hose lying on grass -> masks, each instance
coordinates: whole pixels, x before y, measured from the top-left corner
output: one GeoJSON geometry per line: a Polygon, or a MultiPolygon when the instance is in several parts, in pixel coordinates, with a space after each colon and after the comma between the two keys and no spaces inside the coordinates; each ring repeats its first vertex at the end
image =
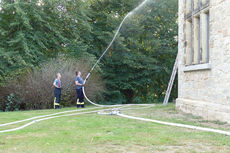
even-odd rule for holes
{"type": "MultiPolygon", "coordinates": [[[[119,107],[114,105],[111,109],[110,107],[112,106],[105,106],[103,107],[108,107],[108,109],[103,109],[102,111],[100,107],[87,108],[89,109],[73,110],[60,112],[46,115],[37,116],[30,118],[22,120],[12,122],[1,124],[0,123],[0,127],[2,127],[15,124],[24,122],[29,121],[31,121],[31,122],[28,123],[22,126],[16,128],[0,131],[0,133],[10,132],[20,130],[31,125],[41,121],[51,119],[60,117],[64,117],[78,115],[84,114],[97,113],[103,111],[110,111],[114,109],[118,110],[125,109],[125,108],[126,107],[131,106],[135,106],[133,105],[124,105],[119,107]],[[69,114],[66,114],[65,113],[79,112],[81,111],[87,111],[85,112],[69,114]],[[89,110],[94,110],[92,109],[100,109],[98,110],[91,111],[89,110]],[[66,115],[60,115],[60,114],[64,114],[66,115]],[[30,120],[34,120],[32,121],[30,120]],[[60,116],[57,116],[58,115],[60,116]]],[[[139,108],[127,108],[126,109],[141,109],[139,108]]],[[[148,107],[149,109],[149,106],[148,107]]]]}
{"type": "Polygon", "coordinates": [[[202,131],[209,132],[217,133],[230,136],[230,132],[216,129],[208,128],[201,127],[189,125],[176,123],[167,122],[156,120],[143,118],[131,116],[119,113],[117,115],[124,118],[132,119],[148,122],[152,122],[154,123],[166,125],[178,127],[191,129],[196,130],[202,131]]]}
{"type": "MultiPolygon", "coordinates": [[[[128,110],[143,109],[151,107],[149,106],[142,107],[136,108],[127,108],[127,105],[122,107],[103,109],[90,111],[88,110],[96,109],[97,107],[86,109],[78,110],[66,111],[52,114],[48,115],[39,116],[23,120],[19,121],[15,121],[18,123],[19,123],[23,121],[33,120],[33,121],[30,122],[22,126],[16,128],[4,130],[0,132],[1,133],[11,132],[23,129],[29,126],[42,121],[57,118],[71,116],[79,115],[96,113],[106,115],[117,115],[124,118],[133,119],[142,121],[155,123],[165,125],[173,126],[178,127],[185,128],[202,131],[216,133],[230,136],[230,132],[216,129],[208,128],[183,124],[175,123],[168,122],[144,118],[131,116],[123,114],[119,111],[124,110],[128,110]],[[86,111],[84,112],[74,113],[61,115],[57,116],[50,116],[60,114],[72,112],[77,112],[79,111],[86,111]],[[112,111],[109,113],[103,113],[106,111],[112,111]],[[43,118],[41,118],[45,116],[47,117],[43,118]],[[36,120],[35,120],[32,119],[36,118],[36,120]],[[39,119],[37,118],[40,117],[39,119]]],[[[6,124],[10,125],[12,123],[16,124],[17,123],[13,122],[9,123],[6,124]]]]}
{"type": "MultiPolygon", "coordinates": [[[[76,112],[83,111],[81,110],[71,110],[69,111],[65,111],[51,114],[45,115],[37,116],[30,118],[22,120],[12,122],[1,124],[0,123],[0,127],[11,125],[19,123],[28,121],[41,118],[46,117],[53,116],[66,113],[76,112]]],[[[95,108],[84,109],[87,110],[91,110],[96,108],[98,107],[93,107],[95,108]]]]}
{"type": "MultiPolygon", "coordinates": [[[[19,130],[24,129],[24,128],[36,123],[46,120],[57,118],[71,116],[77,115],[88,114],[95,113],[99,111],[100,110],[95,110],[93,111],[80,112],[78,113],[67,114],[56,116],[51,116],[55,114],[53,114],[41,116],[39,116],[32,118],[27,119],[19,121],[15,121],[18,123],[27,121],[32,120],[34,121],[32,121],[22,126],[16,128],[4,130],[2,131],[0,131],[0,133],[11,132],[19,130]],[[45,116],[46,116],[45,118],[41,118],[45,116]],[[36,120],[35,120],[32,119],[36,118],[36,120]],[[50,117],[47,117],[48,116],[50,117]]],[[[89,110],[94,109],[96,108],[91,108],[89,109],[76,110],[70,111],[61,112],[58,114],[62,114],[67,112],[70,113],[68,112],[72,112],[76,111],[74,112],[89,110]]],[[[10,122],[12,123],[9,123],[4,124],[5,127],[8,124],[8,125],[17,124],[14,122],[10,122]]],[[[104,109],[104,111],[109,110],[111,109],[104,109]]],[[[57,114],[56,112],[55,115],[57,114]]]]}

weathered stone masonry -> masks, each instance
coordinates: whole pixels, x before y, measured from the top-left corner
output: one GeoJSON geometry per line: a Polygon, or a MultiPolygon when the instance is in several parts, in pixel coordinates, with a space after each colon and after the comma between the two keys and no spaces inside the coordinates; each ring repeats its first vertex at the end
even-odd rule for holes
{"type": "Polygon", "coordinates": [[[230,0],[179,0],[179,43],[178,47],[179,59],[179,89],[178,98],[176,104],[177,108],[185,112],[200,116],[209,120],[216,120],[225,121],[230,123],[230,0]]]}

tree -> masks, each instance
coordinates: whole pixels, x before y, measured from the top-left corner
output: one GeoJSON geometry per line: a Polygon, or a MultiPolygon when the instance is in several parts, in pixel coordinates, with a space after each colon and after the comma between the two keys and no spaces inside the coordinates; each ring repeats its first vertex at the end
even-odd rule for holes
{"type": "MultiPolygon", "coordinates": [[[[108,54],[103,61],[104,78],[106,81],[108,92],[105,93],[107,103],[127,103],[149,101],[149,102],[158,101],[163,99],[172,68],[177,52],[177,42],[175,38],[177,35],[177,0],[172,0],[170,1],[164,0],[162,1],[150,1],[143,9],[138,11],[124,24],[119,37],[113,45],[108,54]]],[[[91,7],[97,12],[99,8],[102,11],[93,14],[96,22],[93,27],[95,30],[102,29],[103,33],[98,35],[95,43],[97,48],[103,50],[108,43],[108,40],[111,40],[113,33],[117,26],[126,14],[131,10],[130,8],[135,8],[135,3],[128,1],[122,1],[120,6],[130,6],[132,7],[121,8],[122,12],[117,10],[117,1],[104,1],[102,0],[97,3],[93,3],[98,6],[91,7]]]]}
{"type": "Polygon", "coordinates": [[[72,57],[74,55],[81,55],[87,51],[89,44],[90,34],[91,28],[89,24],[90,19],[87,15],[87,9],[85,9],[86,5],[83,0],[74,0],[70,1],[60,0],[21,0],[19,1],[3,0],[1,4],[2,8],[0,15],[1,22],[0,27],[0,77],[0,81],[2,84],[6,80],[14,78],[26,72],[26,70],[37,66],[52,57],[56,57],[58,53],[65,53],[72,57]]]}
{"type": "MultiPolygon", "coordinates": [[[[99,58],[113,37],[118,26],[125,16],[127,14],[141,3],[144,0],[72,0],[68,1],[64,0],[2,0],[1,6],[0,17],[0,87],[7,83],[7,81],[19,78],[23,78],[26,73],[30,73],[35,68],[42,69],[43,63],[54,58],[59,54],[72,59],[76,57],[86,57],[93,62],[95,58],[99,58]]],[[[128,103],[153,102],[162,100],[165,94],[173,65],[177,52],[177,0],[149,0],[144,7],[134,12],[125,22],[116,40],[95,71],[101,72],[107,89],[101,102],[106,103],[128,103]]],[[[176,91],[172,95],[176,97],[176,91]]]]}

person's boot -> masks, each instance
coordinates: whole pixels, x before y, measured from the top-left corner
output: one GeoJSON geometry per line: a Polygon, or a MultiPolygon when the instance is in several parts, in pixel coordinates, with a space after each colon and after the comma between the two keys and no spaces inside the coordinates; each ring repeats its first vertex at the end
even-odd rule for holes
{"type": "Polygon", "coordinates": [[[84,102],[81,102],[81,107],[84,108],[84,102]]]}
{"type": "Polygon", "coordinates": [[[55,109],[60,109],[60,107],[59,103],[55,103],[55,109]]]}
{"type": "Polygon", "coordinates": [[[79,99],[77,99],[77,104],[76,102],[77,106],[76,104],[77,108],[78,108],[82,107],[80,105],[79,99]]]}

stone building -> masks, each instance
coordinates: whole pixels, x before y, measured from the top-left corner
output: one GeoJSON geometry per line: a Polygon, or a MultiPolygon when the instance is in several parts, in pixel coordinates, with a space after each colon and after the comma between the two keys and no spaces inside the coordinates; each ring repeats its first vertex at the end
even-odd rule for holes
{"type": "Polygon", "coordinates": [[[218,120],[230,123],[230,0],[179,0],[179,44],[178,48],[179,62],[178,74],[179,78],[179,85],[178,98],[176,102],[177,108],[187,113],[191,113],[198,116],[202,116],[204,119],[211,120],[218,120]]]}

